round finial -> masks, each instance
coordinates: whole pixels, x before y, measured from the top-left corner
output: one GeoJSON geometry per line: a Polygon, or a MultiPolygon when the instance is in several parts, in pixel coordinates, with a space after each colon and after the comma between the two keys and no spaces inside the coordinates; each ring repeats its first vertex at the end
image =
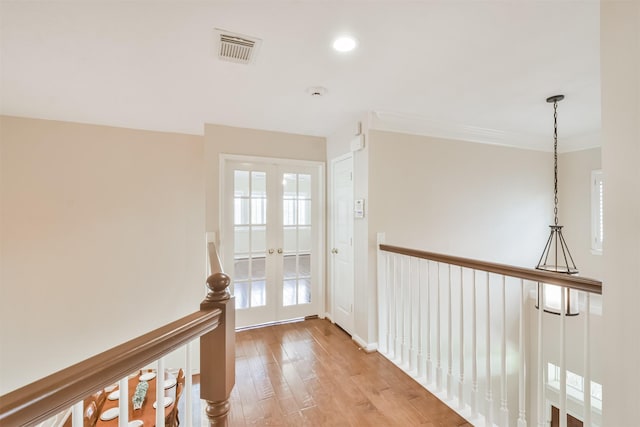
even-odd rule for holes
{"type": "Polygon", "coordinates": [[[547,98],[546,101],[549,103],[555,103],[564,99],[565,96],[561,94],[559,95],[555,95],[547,98]]]}
{"type": "Polygon", "coordinates": [[[207,301],[220,301],[225,300],[230,298],[230,293],[228,289],[230,282],[230,277],[223,273],[218,272],[213,274],[208,277],[206,282],[208,290],[206,298],[207,301]]]}

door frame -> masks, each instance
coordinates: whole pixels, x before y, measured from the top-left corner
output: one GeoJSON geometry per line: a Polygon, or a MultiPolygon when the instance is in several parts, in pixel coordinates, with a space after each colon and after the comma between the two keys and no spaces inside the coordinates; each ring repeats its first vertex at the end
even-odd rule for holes
{"type": "Polygon", "coordinates": [[[228,195],[226,189],[225,180],[228,163],[243,163],[315,168],[318,178],[316,183],[318,196],[318,206],[312,210],[312,224],[319,224],[314,235],[315,245],[314,250],[317,255],[317,263],[318,303],[317,308],[319,317],[324,319],[326,310],[326,290],[325,278],[326,264],[325,251],[326,233],[325,162],[316,161],[244,155],[220,153],[219,158],[219,168],[218,185],[219,189],[218,206],[219,223],[218,227],[220,239],[219,246],[222,265],[228,265],[225,255],[228,249],[226,243],[227,239],[225,223],[227,215],[224,203],[228,195]]]}
{"type": "MultiPolygon", "coordinates": [[[[330,248],[335,247],[334,236],[333,210],[334,208],[333,203],[334,189],[333,191],[334,177],[333,171],[335,163],[351,158],[352,173],[354,173],[355,159],[353,152],[348,152],[330,160],[328,178],[327,188],[329,204],[329,209],[327,215],[327,227],[328,233],[327,240],[330,248]]],[[[328,255],[329,259],[327,276],[330,283],[329,288],[331,292],[330,301],[331,299],[331,308],[327,315],[331,320],[335,324],[335,295],[334,264],[333,259],[328,255]]],[[[354,275],[354,305],[355,303],[355,246],[351,245],[352,257],[352,271],[354,275]]],[[[352,177],[352,192],[355,197],[354,185],[354,181],[352,177]]],[[[355,233],[355,220],[353,224],[352,232],[355,233]]],[[[353,319],[354,323],[353,327],[355,327],[355,313],[353,319]]],[[[349,333],[354,333],[354,330],[349,333]]]]}

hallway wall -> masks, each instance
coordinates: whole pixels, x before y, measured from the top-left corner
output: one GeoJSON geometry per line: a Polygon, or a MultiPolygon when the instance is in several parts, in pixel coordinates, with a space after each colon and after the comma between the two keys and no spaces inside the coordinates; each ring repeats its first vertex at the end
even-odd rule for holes
{"type": "Polygon", "coordinates": [[[370,203],[369,238],[375,245],[375,232],[386,232],[387,243],[448,254],[528,267],[534,267],[547,239],[549,221],[552,216],[552,181],[550,176],[540,172],[547,170],[553,157],[549,153],[421,136],[372,130],[370,134],[370,178],[369,191],[370,203]]]}
{"type": "Polygon", "coordinates": [[[0,219],[1,245],[0,310],[0,390],[2,394],[197,310],[204,294],[205,272],[203,157],[202,137],[63,122],[7,117],[0,117],[0,219]]]}
{"type": "Polygon", "coordinates": [[[603,251],[604,273],[603,279],[604,363],[604,426],[636,425],[638,421],[638,385],[640,381],[640,341],[638,337],[637,305],[640,298],[640,190],[640,52],[640,1],[601,1],[602,121],[603,144],[602,149],[602,165],[605,182],[604,215],[604,225],[605,235],[603,251]]]}
{"type": "Polygon", "coordinates": [[[559,223],[564,226],[563,233],[575,262],[582,276],[601,279],[603,275],[603,256],[591,252],[591,171],[601,169],[601,148],[590,149],[559,154],[559,223]]]}

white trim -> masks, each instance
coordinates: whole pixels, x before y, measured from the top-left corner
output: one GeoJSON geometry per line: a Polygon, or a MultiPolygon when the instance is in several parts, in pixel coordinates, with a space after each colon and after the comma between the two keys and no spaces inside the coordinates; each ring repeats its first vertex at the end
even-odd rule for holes
{"type": "MultiPolygon", "coordinates": [[[[325,239],[329,245],[327,249],[335,247],[334,242],[334,235],[333,231],[334,225],[332,220],[333,208],[333,190],[334,176],[333,172],[335,164],[343,160],[351,159],[351,168],[353,175],[355,171],[355,159],[354,152],[348,152],[330,160],[329,169],[327,173],[327,216],[326,220],[327,226],[327,238],[325,239]]],[[[329,283],[327,287],[331,289],[331,306],[330,315],[326,316],[335,324],[335,310],[336,304],[335,300],[334,265],[332,257],[328,256],[327,261],[328,268],[327,271],[327,280],[329,283]]],[[[354,277],[354,293],[355,291],[355,246],[352,244],[352,266],[354,277]]],[[[350,325],[351,329],[355,329],[355,314],[352,314],[353,325],[350,325]]],[[[355,188],[355,181],[352,175],[352,193],[355,188]]],[[[352,227],[352,232],[355,238],[355,227],[352,227]]],[[[355,304],[355,292],[354,294],[354,306],[355,304]]],[[[326,290],[325,292],[325,300],[326,298],[326,290]]],[[[350,333],[353,331],[346,331],[350,333]]]]}
{"type": "Polygon", "coordinates": [[[602,209],[603,209],[601,197],[603,197],[604,189],[604,177],[601,169],[591,171],[591,179],[590,183],[591,187],[591,210],[590,214],[591,220],[591,253],[594,255],[602,255],[603,249],[603,239],[599,239],[602,233],[602,209]]]}
{"type": "MultiPolygon", "coordinates": [[[[370,129],[450,139],[539,151],[550,152],[551,147],[546,136],[494,129],[448,122],[438,121],[424,116],[387,111],[372,111],[370,115],[371,119],[370,129]]],[[[563,138],[563,148],[560,153],[576,151],[600,147],[602,138],[601,132],[597,131],[563,138]]]]}
{"type": "MultiPolygon", "coordinates": [[[[333,183],[334,179],[333,172],[333,167],[335,163],[350,158],[353,160],[353,152],[348,152],[332,159],[331,158],[327,178],[327,208],[328,213],[327,218],[327,236],[326,240],[328,244],[327,250],[334,247],[333,232],[333,222],[331,217],[333,206],[333,183]]],[[[326,316],[335,324],[334,318],[335,300],[335,294],[333,277],[334,267],[330,257],[327,257],[328,270],[327,275],[328,286],[331,290],[331,304],[330,311],[327,312],[326,316]]]]}
{"type": "Polygon", "coordinates": [[[368,343],[360,337],[358,335],[354,334],[353,336],[352,334],[352,340],[360,347],[366,352],[369,353],[376,351],[377,351],[378,347],[378,343],[376,342],[372,343],[368,343]]]}
{"type": "Polygon", "coordinates": [[[291,159],[261,156],[252,156],[222,153],[218,156],[220,156],[221,165],[228,161],[252,163],[253,164],[258,163],[272,165],[277,165],[284,164],[296,166],[310,166],[321,167],[324,171],[325,162],[319,161],[305,160],[291,159]]]}
{"type": "Polygon", "coordinates": [[[302,322],[306,320],[304,317],[294,318],[285,320],[273,321],[252,325],[240,327],[236,327],[235,330],[236,333],[248,330],[259,329],[266,327],[302,322]]]}
{"type": "Polygon", "coordinates": [[[273,168],[278,167],[289,167],[314,168],[317,176],[316,188],[318,205],[312,212],[312,223],[317,225],[318,230],[314,237],[317,262],[317,292],[316,296],[317,302],[315,314],[319,316],[326,311],[326,288],[325,281],[326,259],[325,255],[326,227],[326,197],[325,184],[326,170],[324,162],[316,161],[241,155],[220,153],[219,158],[219,225],[220,237],[219,252],[223,265],[229,264],[224,260],[227,249],[224,244],[227,239],[225,222],[228,216],[225,212],[225,201],[228,196],[225,183],[229,163],[256,165],[273,168]]]}
{"type": "Polygon", "coordinates": [[[420,135],[495,145],[514,146],[513,141],[519,141],[518,148],[525,148],[535,150],[548,151],[548,147],[542,143],[547,141],[542,137],[514,132],[508,132],[500,130],[460,124],[442,122],[418,115],[384,111],[374,111],[372,115],[372,121],[370,129],[399,132],[420,135]]]}
{"type": "Polygon", "coordinates": [[[336,157],[330,160],[332,161],[329,162],[333,163],[337,162],[350,158],[350,157],[353,158],[353,152],[349,152],[342,155],[336,157]]]}

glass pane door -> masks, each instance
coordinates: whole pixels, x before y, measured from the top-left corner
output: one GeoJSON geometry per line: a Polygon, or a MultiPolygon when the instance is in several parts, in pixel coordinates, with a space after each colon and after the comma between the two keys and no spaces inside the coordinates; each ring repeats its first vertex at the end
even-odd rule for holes
{"type": "Polygon", "coordinates": [[[317,253],[315,246],[317,227],[315,223],[318,219],[316,200],[317,173],[312,168],[296,167],[281,167],[278,178],[282,183],[282,191],[280,197],[280,202],[282,210],[279,216],[282,222],[280,233],[282,241],[283,259],[281,274],[277,276],[281,301],[279,309],[279,315],[281,319],[300,317],[317,314],[319,305],[317,301],[319,294],[318,290],[317,253]]]}
{"type": "Polygon", "coordinates": [[[253,162],[229,161],[224,164],[223,233],[222,240],[224,268],[232,277],[232,290],[236,300],[236,325],[241,327],[296,318],[320,313],[321,306],[319,300],[322,269],[319,264],[322,238],[319,234],[323,228],[316,223],[322,219],[322,205],[318,200],[320,193],[319,166],[286,166],[273,161],[253,162]]]}
{"type": "Polygon", "coordinates": [[[234,198],[233,202],[234,212],[233,218],[234,246],[234,291],[237,309],[265,306],[267,301],[266,290],[266,245],[267,211],[266,172],[259,171],[234,170],[234,198]]]}
{"type": "Polygon", "coordinates": [[[288,306],[311,303],[311,211],[312,207],[311,186],[311,174],[283,173],[283,218],[284,250],[283,283],[282,290],[283,306],[288,306]]]}

